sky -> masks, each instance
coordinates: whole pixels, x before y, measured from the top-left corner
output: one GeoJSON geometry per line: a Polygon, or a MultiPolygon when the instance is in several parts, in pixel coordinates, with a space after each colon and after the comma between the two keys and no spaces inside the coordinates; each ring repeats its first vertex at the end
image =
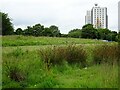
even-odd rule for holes
{"type": "Polygon", "coordinates": [[[46,26],[44,27],[50,27],[48,26],[54,25],[58,26],[61,33],[67,34],[70,30],[78,28],[81,29],[84,24],[85,26],[85,18],[86,12],[87,10],[91,10],[95,3],[96,3],[101,7],[107,7],[108,11],[108,28],[113,31],[117,31],[118,29],[118,1],[120,1],[120,0],[0,0],[0,11],[8,14],[11,19],[15,29],[20,28],[24,29],[28,27],[26,26],[32,26],[39,23],[42,25],[46,26]]]}

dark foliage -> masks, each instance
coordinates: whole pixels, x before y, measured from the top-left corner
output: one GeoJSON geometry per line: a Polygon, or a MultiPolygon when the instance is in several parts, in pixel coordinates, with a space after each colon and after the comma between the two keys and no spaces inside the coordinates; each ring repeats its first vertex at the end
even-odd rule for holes
{"type": "MultiPolygon", "coordinates": [[[[2,35],[10,35],[14,34],[14,30],[12,25],[11,20],[8,16],[9,15],[1,12],[0,11],[0,16],[2,16],[2,35]]],[[[0,20],[1,20],[1,19],[0,18],[0,20]]]]}

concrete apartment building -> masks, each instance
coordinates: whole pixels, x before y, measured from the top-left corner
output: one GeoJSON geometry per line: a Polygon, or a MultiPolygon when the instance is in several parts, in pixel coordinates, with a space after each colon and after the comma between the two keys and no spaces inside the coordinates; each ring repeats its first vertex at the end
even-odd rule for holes
{"type": "Polygon", "coordinates": [[[91,10],[87,11],[87,15],[85,17],[85,24],[91,24],[91,11],[89,11],[91,10]]]}
{"type": "Polygon", "coordinates": [[[98,4],[94,4],[96,5],[91,9],[93,10],[87,11],[87,13],[85,17],[85,24],[94,24],[92,25],[96,28],[108,28],[108,21],[107,8],[105,7],[99,7],[98,4]]]}

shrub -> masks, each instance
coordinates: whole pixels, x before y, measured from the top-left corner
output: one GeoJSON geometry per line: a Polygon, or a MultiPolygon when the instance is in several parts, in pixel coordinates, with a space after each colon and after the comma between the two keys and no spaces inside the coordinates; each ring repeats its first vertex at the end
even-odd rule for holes
{"type": "Polygon", "coordinates": [[[99,45],[95,47],[95,50],[94,48],[93,53],[94,63],[99,64],[103,63],[107,63],[112,64],[118,61],[118,45],[106,45],[108,44],[104,45],[99,46],[99,45]]]}

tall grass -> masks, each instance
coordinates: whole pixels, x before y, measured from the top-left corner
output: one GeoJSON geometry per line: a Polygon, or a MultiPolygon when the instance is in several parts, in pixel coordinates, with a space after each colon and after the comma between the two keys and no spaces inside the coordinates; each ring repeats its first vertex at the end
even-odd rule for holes
{"type": "Polygon", "coordinates": [[[62,63],[64,60],[71,64],[74,63],[78,63],[83,67],[87,66],[86,65],[86,60],[87,56],[86,52],[83,48],[82,46],[69,45],[67,46],[62,47],[64,46],[54,46],[53,48],[43,49],[45,50],[41,49],[40,52],[40,56],[43,61],[48,65],[49,68],[50,64],[62,64],[62,63]]]}
{"type": "Polygon", "coordinates": [[[2,77],[2,84],[3,88],[68,88],[114,88],[118,87],[118,81],[117,83],[118,77],[118,68],[116,64],[113,64],[117,62],[119,54],[116,53],[119,51],[117,45],[102,45],[104,43],[94,40],[79,39],[69,38],[59,38],[39,37],[35,37],[13,36],[5,36],[4,38],[3,36],[3,41],[2,45],[4,46],[21,46],[21,47],[20,48],[12,47],[3,47],[6,49],[4,49],[2,57],[3,61],[2,66],[3,64],[2,77]],[[32,46],[28,47],[27,45],[50,45],[48,46],[37,46],[32,47],[32,46]],[[68,45],[72,43],[79,44],[83,44],[82,46],[80,45],[68,45]],[[95,64],[93,65],[91,64],[92,60],[100,66],[95,64]],[[90,66],[85,67],[89,62],[90,66]],[[51,46],[53,45],[61,45],[59,46],[51,46]],[[26,46],[24,47],[23,48],[21,45],[26,46]],[[86,45],[84,47],[84,44],[88,44],[86,45]],[[83,68],[79,68],[79,66],[81,67],[83,68]]]}
{"type": "Polygon", "coordinates": [[[11,53],[7,54],[8,57],[12,57],[8,59],[10,60],[3,60],[3,64],[4,68],[3,69],[5,72],[7,76],[11,78],[11,80],[14,80],[18,82],[22,81],[26,78],[25,77],[23,70],[22,71],[19,67],[19,63],[20,65],[21,60],[18,60],[18,58],[22,57],[24,53],[23,52],[21,49],[22,48],[18,48],[11,53]]]}
{"type": "Polygon", "coordinates": [[[112,64],[118,62],[118,58],[119,54],[118,51],[119,53],[118,45],[111,45],[106,44],[102,45],[96,46],[94,50],[93,51],[93,55],[94,63],[99,64],[103,63],[107,63],[112,64]]]}
{"type": "MultiPolygon", "coordinates": [[[[79,68],[79,66],[77,65],[84,64],[80,61],[85,59],[85,66],[86,65],[88,57],[87,55],[90,53],[92,53],[92,49],[88,50],[85,50],[88,48],[81,46],[77,45],[70,45],[68,46],[56,46],[48,48],[43,48],[37,51],[36,49],[32,51],[30,50],[23,50],[23,48],[18,48],[14,49],[10,52],[6,53],[3,53],[3,71],[2,75],[3,79],[2,84],[3,88],[110,88],[108,87],[113,88],[119,87],[117,86],[118,74],[118,69],[117,65],[111,66],[113,65],[106,64],[106,63],[98,65],[94,65],[86,68],[79,68]],[[45,60],[47,61],[48,59],[48,63],[50,63],[49,71],[43,66],[46,64],[41,60],[45,60]],[[85,56],[84,58],[80,58],[83,56],[85,56]],[[44,58],[44,57],[48,57],[45,59],[44,58]],[[75,60],[75,59],[79,59],[80,60],[75,60]],[[42,57],[40,56],[43,56],[43,59],[42,57]],[[67,57],[70,56],[72,57],[67,57]],[[61,60],[60,62],[58,61],[61,60]],[[50,60],[49,58],[50,56],[50,60]]],[[[88,56],[91,57],[92,57],[92,55],[88,56]]],[[[99,47],[99,45],[96,46],[99,47]]]]}
{"type": "Polygon", "coordinates": [[[44,78],[43,77],[45,73],[45,69],[43,68],[43,64],[39,58],[39,57],[36,51],[33,52],[29,51],[24,51],[20,48],[18,48],[9,53],[3,53],[3,70],[2,74],[3,80],[2,79],[3,88],[5,87],[12,88],[10,87],[15,88],[28,87],[30,83],[30,85],[34,85],[37,81],[38,84],[38,82],[40,83],[44,78]],[[42,80],[41,79],[42,77],[42,80]],[[29,84],[28,83],[29,81],[29,84]]]}

